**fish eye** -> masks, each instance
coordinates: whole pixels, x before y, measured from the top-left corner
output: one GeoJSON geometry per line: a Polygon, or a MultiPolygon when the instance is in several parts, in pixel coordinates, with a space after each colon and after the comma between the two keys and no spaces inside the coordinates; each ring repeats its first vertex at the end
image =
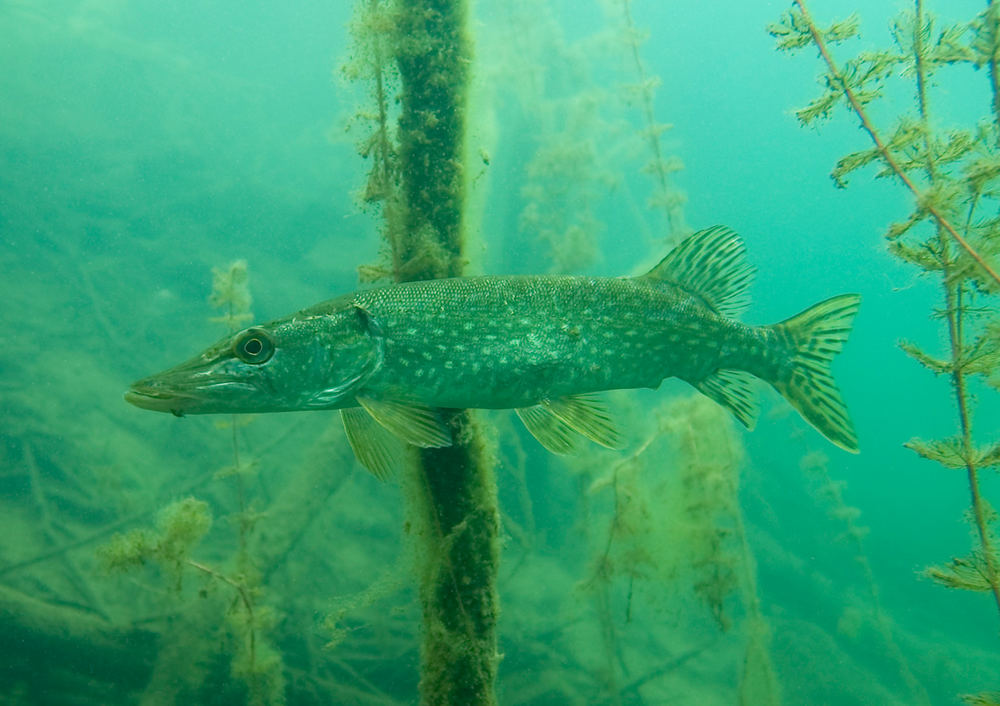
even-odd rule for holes
{"type": "Polygon", "coordinates": [[[272,337],[267,331],[257,328],[250,328],[238,335],[233,344],[233,354],[243,362],[248,364],[259,365],[268,361],[273,355],[275,348],[272,337]]]}

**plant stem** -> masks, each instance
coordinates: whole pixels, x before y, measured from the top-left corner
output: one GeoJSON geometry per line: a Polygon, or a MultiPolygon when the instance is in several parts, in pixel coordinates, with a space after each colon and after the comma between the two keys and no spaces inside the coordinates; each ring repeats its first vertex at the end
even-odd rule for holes
{"type": "MultiPolygon", "coordinates": [[[[640,56],[637,33],[631,12],[631,0],[621,0],[627,35],[632,57],[639,82],[643,116],[647,127],[647,140],[654,158],[650,164],[655,174],[661,190],[661,196],[664,198],[674,190],[669,182],[653,107],[653,92],[640,56]]],[[[664,209],[667,219],[669,239],[678,241],[684,232],[683,216],[678,206],[670,206],[665,203],[664,209]]]]}
{"type": "MultiPolygon", "coordinates": [[[[949,338],[952,357],[953,375],[957,376],[957,382],[954,387],[958,406],[960,427],[963,433],[964,458],[970,459],[971,436],[963,378],[958,364],[964,345],[961,323],[961,311],[954,307],[956,297],[960,302],[962,282],[951,277],[952,265],[950,256],[951,246],[939,223],[935,233],[942,259],[942,285],[945,294],[948,317],[949,338]]],[[[913,37],[916,83],[916,93],[924,143],[925,167],[931,185],[939,178],[930,140],[930,109],[927,94],[928,77],[925,61],[922,29],[924,21],[923,0],[914,0],[914,14],[913,37]]],[[[975,501],[973,506],[981,536],[985,527],[975,501]]],[[[974,498],[978,495],[978,481],[974,477],[969,480],[974,498]]],[[[967,233],[972,213],[970,209],[965,229],[967,233]]]]}
{"type": "Polygon", "coordinates": [[[816,45],[831,74],[838,82],[850,105],[884,161],[915,197],[919,206],[927,211],[937,222],[966,252],[982,269],[991,278],[1000,286],[1000,276],[968,242],[956,229],[937,207],[926,200],[924,194],[911,179],[883,142],[868,116],[863,106],[840,72],[811,16],[806,7],[804,0],[793,0],[794,5],[798,7],[816,45]]]}
{"type": "Polygon", "coordinates": [[[945,287],[949,335],[951,342],[952,383],[959,414],[963,454],[970,491],[972,512],[981,547],[986,571],[984,577],[988,582],[999,613],[1000,611],[1000,573],[997,566],[987,519],[987,509],[981,494],[977,466],[973,460],[974,447],[972,441],[971,415],[969,410],[967,387],[961,363],[963,355],[962,342],[962,319],[961,315],[962,299],[962,290],[956,287],[949,286],[946,280],[945,287]]]}
{"type": "MultiPolygon", "coordinates": [[[[988,525],[986,504],[980,493],[978,468],[974,461],[971,421],[966,380],[963,368],[962,284],[951,282],[951,274],[956,264],[950,257],[947,238],[943,237],[944,231],[975,260],[990,277],[1000,284],[1000,277],[969,244],[934,205],[926,202],[923,194],[884,144],[862,105],[841,74],[807,9],[804,0],[793,0],[809,29],[811,36],[830,72],[840,85],[850,105],[884,161],[911,192],[920,204],[937,222],[942,265],[942,275],[951,352],[951,378],[958,411],[962,447],[970,490],[973,519],[978,534],[990,590],[1000,612],[1000,572],[997,567],[988,525]]],[[[927,76],[922,54],[921,26],[923,21],[922,0],[915,0],[914,52],[917,83],[917,99],[926,139],[928,125],[927,76]]],[[[990,61],[991,81],[994,87],[994,106],[1000,121],[1000,103],[997,99],[996,61],[990,61]]],[[[937,175],[928,144],[926,171],[932,183],[937,175]]]]}
{"type": "Polygon", "coordinates": [[[993,54],[988,64],[988,72],[992,93],[992,106],[998,134],[997,139],[1000,144],[1000,72],[998,68],[997,46],[998,42],[998,28],[996,23],[1000,13],[997,8],[998,0],[988,0],[985,20],[989,29],[993,54]]]}
{"type": "MultiPolygon", "coordinates": [[[[963,300],[963,280],[951,277],[955,264],[952,260],[948,241],[938,227],[938,236],[942,265],[942,282],[945,298],[945,307],[950,346],[952,385],[958,411],[963,457],[965,461],[970,492],[973,517],[985,561],[986,577],[1000,612],[1000,585],[984,503],[981,497],[977,466],[974,460],[974,448],[972,440],[972,426],[965,375],[962,365],[964,353],[963,300]]],[[[926,161],[926,170],[931,183],[938,177],[928,137],[930,118],[926,91],[927,77],[923,56],[922,33],[923,18],[923,0],[915,0],[914,50],[919,111],[924,130],[926,161]]],[[[975,206],[974,201],[969,210],[966,226],[967,233],[975,206]]]]}
{"type": "Polygon", "coordinates": [[[256,676],[255,663],[256,641],[252,600],[245,586],[223,574],[200,562],[190,559],[183,560],[190,566],[210,576],[215,579],[227,584],[237,591],[247,613],[250,674],[256,676]]]}
{"type": "MultiPolygon", "coordinates": [[[[496,702],[494,689],[498,660],[496,623],[499,612],[496,585],[499,556],[499,513],[492,458],[476,419],[467,411],[441,412],[455,442],[450,447],[421,449],[408,497],[418,529],[423,624],[420,691],[425,706],[493,706],[496,702]]],[[[472,50],[466,27],[468,0],[403,0],[398,4],[396,60],[401,80],[398,138],[399,212],[386,223],[397,282],[462,275],[465,203],[464,150],[467,96],[472,50]]]]}
{"type": "MultiPolygon", "coordinates": [[[[952,259],[949,243],[939,228],[937,233],[942,265],[941,271],[951,355],[951,375],[961,431],[963,459],[965,459],[974,521],[986,563],[987,577],[999,611],[1000,607],[1000,585],[997,580],[997,572],[993,556],[985,508],[981,497],[977,467],[973,460],[972,429],[966,382],[962,362],[964,357],[963,294],[964,286],[962,280],[952,276],[955,265],[952,259]]],[[[916,62],[917,93],[921,120],[923,124],[927,174],[932,184],[937,178],[937,172],[928,135],[930,122],[929,104],[926,93],[927,77],[923,54],[922,36],[923,14],[923,0],[915,0],[914,51],[916,62]]],[[[975,207],[975,199],[969,209],[964,230],[968,233],[975,207]]]]}

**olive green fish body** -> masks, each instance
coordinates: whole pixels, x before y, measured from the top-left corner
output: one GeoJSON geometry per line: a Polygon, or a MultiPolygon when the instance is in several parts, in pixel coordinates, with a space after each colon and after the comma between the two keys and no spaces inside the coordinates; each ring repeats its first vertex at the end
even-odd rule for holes
{"type": "Polygon", "coordinates": [[[370,316],[384,342],[381,365],[359,390],[360,394],[411,399],[432,406],[458,408],[518,408],[536,404],[542,400],[613,389],[656,388],[667,376],[697,381],[720,367],[754,368],[746,342],[761,338],[756,330],[721,317],[672,286],[652,286],[640,279],[557,276],[490,276],[427,281],[358,292],[352,301],[370,316]]]}
{"type": "Polygon", "coordinates": [[[728,228],[718,226],[690,235],[647,274],[638,277],[510,276],[469,277],[399,284],[354,292],[229,336],[189,361],[133,384],[125,399],[143,408],[177,414],[262,412],[340,409],[348,439],[362,464],[381,477],[391,471],[397,440],[422,447],[450,445],[452,437],[435,410],[439,408],[512,408],[542,445],[558,454],[571,451],[580,435],[609,447],[619,446],[618,434],[595,393],[610,389],[655,388],[667,377],[679,377],[731,411],[749,429],[758,415],[753,378],[768,382],[829,440],[848,451],[857,451],[856,435],[829,368],[845,343],[860,302],[857,294],[838,295],[771,326],[751,326],[738,321],[752,276],[740,238],[728,228]]]}

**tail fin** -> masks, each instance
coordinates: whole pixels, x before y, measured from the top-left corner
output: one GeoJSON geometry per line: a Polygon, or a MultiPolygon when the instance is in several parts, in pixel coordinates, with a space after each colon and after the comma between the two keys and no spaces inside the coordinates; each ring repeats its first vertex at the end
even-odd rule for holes
{"type": "Polygon", "coordinates": [[[794,351],[791,372],[782,379],[769,381],[803,417],[831,442],[852,453],[858,453],[858,443],[854,428],[831,373],[830,362],[841,350],[851,330],[860,302],[860,296],[856,294],[843,294],[823,301],[793,317],[770,327],[794,351]]]}

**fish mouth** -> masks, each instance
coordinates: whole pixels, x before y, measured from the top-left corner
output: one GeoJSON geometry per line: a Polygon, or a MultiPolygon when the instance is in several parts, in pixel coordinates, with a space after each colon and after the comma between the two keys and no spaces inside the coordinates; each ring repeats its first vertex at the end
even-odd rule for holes
{"type": "MultiPolygon", "coordinates": [[[[124,394],[124,401],[146,410],[171,413],[177,415],[254,411],[258,405],[249,404],[257,390],[253,384],[220,376],[195,382],[187,371],[169,372],[134,382],[124,394]]],[[[208,377],[203,372],[200,376],[208,377]]]]}
{"type": "Polygon", "coordinates": [[[195,402],[195,398],[178,394],[174,392],[169,392],[136,386],[132,386],[124,395],[124,400],[133,405],[146,410],[172,413],[178,416],[182,416],[186,408],[190,407],[195,402]]]}

